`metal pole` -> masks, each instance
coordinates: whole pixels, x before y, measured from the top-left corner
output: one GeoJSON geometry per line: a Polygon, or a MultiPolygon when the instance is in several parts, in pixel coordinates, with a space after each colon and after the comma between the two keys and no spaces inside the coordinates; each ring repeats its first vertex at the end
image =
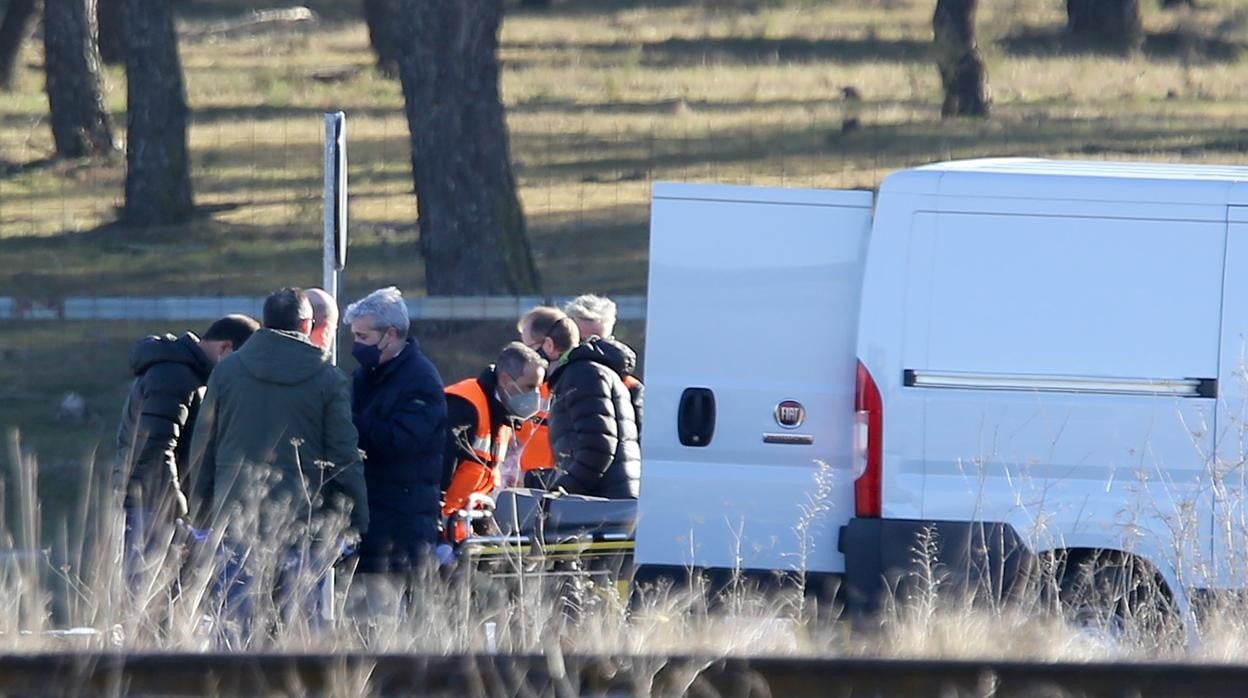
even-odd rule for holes
{"type": "MultiPolygon", "coordinates": [[[[344,267],[346,236],[346,167],[345,144],[345,115],[341,112],[325,113],[323,217],[323,272],[322,286],[338,304],[339,284],[339,271],[344,267]]],[[[335,569],[330,566],[320,584],[320,613],[323,620],[331,623],[336,620],[335,603],[335,569]]],[[[337,327],[330,334],[330,344],[328,348],[332,365],[337,366],[337,327]]]]}
{"type": "MultiPolygon", "coordinates": [[[[341,261],[345,259],[345,250],[338,249],[346,241],[346,168],[345,145],[345,116],[343,112],[324,114],[325,131],[324,148],[323,274],[322,287],[338,302],[339,278],[338,271],[342,268],[341,261]]],[[[337,366],[337,331],[331,334],[331,343],[329,349],[332,364],[337,366]]]]}

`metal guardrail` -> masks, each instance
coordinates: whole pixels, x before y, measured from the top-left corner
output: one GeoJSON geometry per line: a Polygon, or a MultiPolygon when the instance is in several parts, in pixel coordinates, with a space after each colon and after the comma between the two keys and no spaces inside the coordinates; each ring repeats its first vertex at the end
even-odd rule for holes
{"type": "MultiPolygon", "coordinates": [[[[212,320],[231,313],[242,313],[260,317],[264,298],[237,296],[202,297],[166,296],[162,297],[75,297],[53,300],[36,300],[12,297],[0,297],[0,320],[126,320],[201,321],[212,320]]],[[[413,320],[514,320],[533,306],[543,304],[561,305],[572,298],[531,296],[509,297],[420,297],[408,299],[409,313],[413,320]]],[[[618,319],[627,321],[644,319],[646,310],[645,296],[615,296],[618,319]]]]}
{"type": "Polygon", "coordinates": [[[658,695],[827,697],[957,696],[1099,698],[1132,696],[1166,698],[1243,696],[1248,685],[1248,666],[1133,663],[1031,663],[1025,662],[786,658],[727,658],[569,655],[563,656],[478,654],[443,656],[383,654],[83,654],[11,655],[0,657],[0,693],[7,695],[255,695],[280,693],[301,695],[544,696],[658,695]]]}

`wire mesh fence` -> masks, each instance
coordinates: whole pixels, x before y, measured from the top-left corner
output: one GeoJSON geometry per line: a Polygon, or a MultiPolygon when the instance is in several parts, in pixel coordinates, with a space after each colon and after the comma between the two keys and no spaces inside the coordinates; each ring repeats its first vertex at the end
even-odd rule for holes
{"type": "MultiPolygon", "coordinates": [[[[1146,9],[1151,41],[1139,55],[1126,57],[1065,50],[1056,38],[1063,25],[1062,2],[1000,2],[982,6],[978,26],[995,102],[988,120],[941,120],[939,79],[929,56],[932,4],[926,0],[717,2],[565,0],[540,11],[509,6],[500,49],[502,96],[507,110],[512,162],[542,286],[539,299],[426,299],[408,131],[399,81],[375,71],[366,28],[355,4],[310,0],[304,12],[253,14],[254,4],[226,0],[179,4],[179,40],[190,111],[189,147],[197,216],[186,226],[140,229],[119,225],[125,157],[66,161],[53,159],[38,35],[22,49],[13,89],[0,96],[0,411],[0,425],[19,426],[43,455],[71,455],[108,440],[129,375],[125,357],[135,338],[147,333],[201,330],[217,312],[256,312],[258,300],[278,286],[320,284],[323,112],[343,110],[348,120],[351,243],[341,293],[344,302],[391,283],[403,289],[418,320],[416,330],[448,380],[472,374],[514,333],[514,317],[529,304],[589,292],[605,293],[621,303],[622,338],[643,349],[650,184],[668,180],[802,187],[872,188],[895,169],[943,159],[998,155],[1237,162],[1248,148],[1248,75],[1239,61],[1248,28],[1236,3],[1211,0],[1198,10],[1176,14],[1146,9]],[[70,392],[84,398],[88,415],[72,425],[57,421],[58,406],[70,392]]],[[[120,66],[105,67],[105,101],[119,135],[125,132],[125,78],[120,66]]],[[[759,230],[759,245],[776,231],[759,230]]]]}

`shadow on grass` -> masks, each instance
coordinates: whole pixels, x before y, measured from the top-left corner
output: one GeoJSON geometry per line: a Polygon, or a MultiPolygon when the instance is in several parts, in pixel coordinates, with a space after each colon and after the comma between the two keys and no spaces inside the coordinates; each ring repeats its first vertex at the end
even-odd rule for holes
{"type": "MultiPolygon", "coordinates": [[[[121,167],[124,163],[124,153],[120,152],[82,158],[64,158],[53,156],[44,157],[25,162],[17,163],[0,160],[0,180],[14,178],[29,174],[44,173],[56,176],[76,179],[88,176],[91,172],[121,167]]],[[[2,118],[0,120],[0,128],[3,128],[2,118]]]]}
{"type": "MultiPolygon", "coordinates": [[[[319,219],[297,224],[249,225],[201,217],[182,227],[134,228],[114,222],[81,232],[0,239],[0,257],[8,262],[0,271],[0,295],[36,303],[55,314],[61,299],[72,296],[261,295],[285,285],[313,286],[321,282],[321,229],[319,219]]],[[[589,210],[566,216],[529,215],[529,226],[537,260],[549,293],[564,294],[589,286],[610,293],[640,293],[645,286],[646,206],[640,201],[637,205],[589,210]]],[[[348,266],[343,279],[344,296],[359,296],[391,283],[420,296],[424,287],[424,263],[419,253],[418,230],[411,220],[386,223],[357,223],[352,226],[348,266]]]]}
{"type": "MultiPolygon", "coordinates": [[[[506,0],[505,10],[512,15],[546,16],[550,15],[579,17],[589,15],[603,15],[621,11],[647,9],[657,9],[688,6],[697,4],[700,0],[547,0],[545,6],[533,6],[522,4],[521,0],[506,0]]],[[[758,4],[757,0],[721,0],[724,7],[738,7],[758,4]]]]}
{"type": "MultiPolygon", "coordinates": [[[[1179,30],[1148,34],[1140,54],[1151,61],[1183,61],[1199,63],[1234,63],[1242,57],[1248,47],[1244,42],[1236,41],[1179,30]]],[[[1001,38],[997,43],[1008,54],[1014,56],[1039,57],[1066,56],[1091,56],[1122,57],[1122,52],[1076,39],[1059,30],[1029,29],[1014,35],[1001,38]]]]}
{"type": "MultiPolygon", "coordinates": [[[[739,130],[691,128],[687,133],[613,139],[589,134],[515,134],[514,143],[522,187],[541,188],[596,187],[597,199],[577,210],[563,204],[544,211],[537,202],[529,212],[530,237],[548,293],[567,293],[589,288],[607,293],[640,293],[645,289],[647,204],[644,184],[659,179],[748,182],[782,177],[793,186],[848,170],[890,170],[931,161],[989,156],[1076,156],[1149,155],[1170,159],[1209,153],[1241,153],[1248,149],[1248,132],[1227,132],[1223,124],[1196,122],[1180,126],[1148,120],[1045,118],[1040,113],[1024,118],[1000,117],[988,122],[927,122],[871,126],[844,135],[835,123],[811,122],[739,130]],[[621,185],[615,204],[603,206],[614,185],[621,185]],[[554,159],[549,153],[577,153],[572,159],[554,159]]],[[[80,232],[0,239],[0,296],[261,294],[286,284],[311,285],[320,282],[320,230],[319,177],[313,171],[268,182],[260,179],[198,176],[197,187],[223,209],[235,204],[238,209],[173,228],[137,229],[111,223],[80,232]],[[251,190],[270,185],[273,191],[258,193],[251,190]]],[[[346,291],[361,294],[391,282],[418,293],[425,277],[414,220],[370,220],[353,223],[346,291]]],[[[398,166],[355,179],[363,187],[408,180],[407,168],[398,166]]],[[[365,140],[353,144],[356,153],[397,145],[365,140]]],[[[258,152],[261,161],[279,154],[258,152]]]]}
{"type": "Polygon", "coordinates": [[[251,0],[178,0],[175,4],[175,12],[178,18],[204,20],[243,18],[258,10],[282,9],[296,7],[305,7],[324,18],[338,20],[358,18],[362,21],[362,10],[359,1],[333,0],[271,0],[267,2],[258,3],[251,0]]]}
{"type": "Polygon", "coordinates": [[[653,42],[521,42],[508,44],[506,48],[547,51],[596,53],[620,57],[620,61],[639,60],[642,66],[666,68],[723,64],[764,65],[782,63],[893,63],[926,62],[930,59],[930,42],[910,39],[848,38],[811,39],[792,37],[775,38],[757,37],[707,37],[703,38],[674,38],[653,42]],[[632,58],[638,51],[641,57],[632,58]]]}
{"type": "Polygon", "coordinates": [[[991,156],[1043,156],[1085,152],[1091,146],[1105,153],[1146,153],[1164,157],[1185,156],[1208,150],[1236,153],[1242,137],[1228,136],[1224,125],[1216,123],[1177,126],[1160,125],[1144,117],[1128,122],[1114,118],[997,118],[991,121],[961,121],[871,125],[868,116],[864,128],[847,134],[834,123],[807,123],[797,126],[745,129],[692,130],[688,135],[637,142],[610,141],[586,136],[573,150],[589,154],[583,159],[527,165],[523,175],[529,179],[580,180],[612,173],[639,173],[642,180],[676,177],[706,178],[724,169],[724,177],[736,180],[783,175],[781,159],[826,158],[829,172],[838,171],[846,161],[890,169],[939,160],[991,156]]]}
{"type": "MultiPolygon", "coordinates": [[[[222,123],[228,124],[252,120],[258,121],[300,119],[305,120],[309,123],[320,123],[326,109],[318,107],[307,107],[264,105],[251,105],[247,106],[203,106],[195,108],[191,115],[191,126],[212,125],[222,123]]],[[[393,107],[365,107],[353,106],[348,111],[348,118],[359,118],[382,119],[403,115],[402,109],[393,107]]]]}

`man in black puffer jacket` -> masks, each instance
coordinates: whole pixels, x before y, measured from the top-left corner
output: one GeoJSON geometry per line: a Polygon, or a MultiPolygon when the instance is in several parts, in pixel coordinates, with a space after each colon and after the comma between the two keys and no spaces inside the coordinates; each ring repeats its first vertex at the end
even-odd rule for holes
{"type": "Polygon", "coordinates": [[[126,509],[133,516],[172,521],[173,516],[186,515],[185,478],[192,430],[210,372],[220,359],[241,347],[259,326],[255,319],[242,315],[229,315],[213,323],[202,339],[189,332],[177,338],[171,335],[144,337],[131,349],[130,357],[131,369],[135,377],[125,404],[117,436],[117,458],[114,478],[116,486],[124,492],[126,509]]]}
{"type": "Polygon", "coordinates": [[[563,356],[549,376],[552,398],[549,414],[549,439],[556,462],[557,475],[550,489],[569,493],[617,499],[638,498],[641,464],[637,426],[629,391],[620,377],[618,348],[594,338],[573,348],[555,347],[563,356]]]}
{"type": "Polygon", "coordinates": [[[117,454],[114,471],[114,486],[122,493],[125,516],[125,564],[128,577],[139,574],[144,557],[160,554],[153,547],[161,527],[171,525],[176,517],[188,515],[187,473],[192,430],[203,399],[209,374],[220,359],[241,347],[259,326],[254,319],[244,315],[230,315],[213,322],[202,339],[189,332],[181,336],[148,336],[136,343],[130,354],[131,369],[135,377],[124,407],[116,441],[117,454]]]}
{"type": "Polygon", "coordinates": [[[619,374],[629,394],[634,413],[635,422],[639,436],[642,428],[644,397],[644,385],[634,376],[637,360],[635,351],[629,346],[614,337],[586,337],[586,341],[595,340],[598,347],[602,352],[609,366],[619,374]]]}

